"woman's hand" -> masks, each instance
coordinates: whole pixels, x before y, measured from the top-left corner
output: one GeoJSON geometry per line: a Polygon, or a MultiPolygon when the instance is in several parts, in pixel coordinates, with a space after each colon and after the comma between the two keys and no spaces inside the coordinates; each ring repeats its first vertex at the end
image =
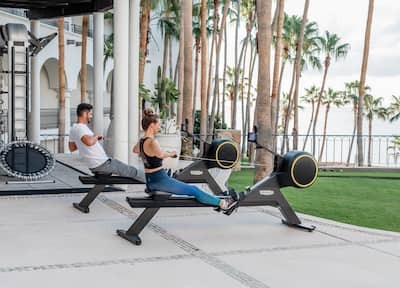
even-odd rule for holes
{"type": "Polygon", "coordinates": [[[178,156],[176,152],[176,151],[171,152],[169,151],[166,152],[169,153],[168,157],[173,158],[177,158],[178,156]]]}

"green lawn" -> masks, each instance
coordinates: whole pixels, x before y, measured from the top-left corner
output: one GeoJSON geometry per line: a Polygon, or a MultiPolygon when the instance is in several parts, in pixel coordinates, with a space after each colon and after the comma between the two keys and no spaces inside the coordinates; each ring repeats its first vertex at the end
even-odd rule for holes
{"type": "MultiPolygon", "coordinates": [[[[356,225],[400,232],[400,173],[346,172],[321,172],[320,176],[312,187],[305,189],[284,188],[283,191],[288,200],[296,211],[325,218],[356,225]]],[[[252,184],[254,172],[253,170],[246,170],[239,172],[233,172],[229,180],[229,186],[239,191],[252,184]]]]}

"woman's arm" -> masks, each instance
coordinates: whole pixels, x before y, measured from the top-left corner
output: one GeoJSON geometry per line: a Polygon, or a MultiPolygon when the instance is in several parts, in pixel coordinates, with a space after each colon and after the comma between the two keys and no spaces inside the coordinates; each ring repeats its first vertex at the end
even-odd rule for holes
{"type": "Polygon", "coordinates": [[[134,146],[133,151],[133,153],[139,154],[140,152],[140,143],[139,142],[134,146]]]}
{"type": "MultiPolygon", "coordinates": [[[[177,157],[177,156],[176,152],[166,152],[162,151],[157,141],[155,140],[151,140],[153,141],[148,141],[150,142],[149,145],[152,153],[149,154],[154,154],[151,156],[155,156],[159,158],[164,159],[169,157],[173,157],[173,158],[177,157]]],[[[146,154],[148,154],[147,152],[146,154]]]]}

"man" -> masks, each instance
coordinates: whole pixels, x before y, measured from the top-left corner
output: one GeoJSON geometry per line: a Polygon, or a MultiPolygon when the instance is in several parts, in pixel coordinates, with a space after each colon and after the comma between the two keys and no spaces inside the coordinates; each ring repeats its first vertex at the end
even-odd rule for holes
{"type": "Polygon", "coordinates": [[[77,106],[77,123],[73,124],[70,133],[69,149],[72,152],[79,150],[80,155],[86,163],[89,169],[96,174],[114,174],[122,176],[140,179],[144,181],[144,175],[143,171],[137,169],[118,160],[108,157],[105,152],[99,141],[104,138],[102,135],[94,134],[87,125],[93,117],[92,112],[93,106],[90,104],[82,103],[77,106]]]}

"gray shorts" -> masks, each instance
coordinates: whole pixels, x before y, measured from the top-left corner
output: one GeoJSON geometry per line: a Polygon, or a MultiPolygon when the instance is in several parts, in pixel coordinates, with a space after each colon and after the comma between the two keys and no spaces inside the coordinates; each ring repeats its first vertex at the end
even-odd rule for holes
{"type": "Polygon", "coordinates": [[[134,178],[138,178],[143,180],[143,182],[145,178],[144,176],[144,172],[140,170],[133,166],[131,166],[120,161],[115,159],[110,158],[105,162],[99,166],[94,168],[90,168],[91,171],[96,174],[109,174],[107,175],[114,174],[120,176],[134,178]]]}

